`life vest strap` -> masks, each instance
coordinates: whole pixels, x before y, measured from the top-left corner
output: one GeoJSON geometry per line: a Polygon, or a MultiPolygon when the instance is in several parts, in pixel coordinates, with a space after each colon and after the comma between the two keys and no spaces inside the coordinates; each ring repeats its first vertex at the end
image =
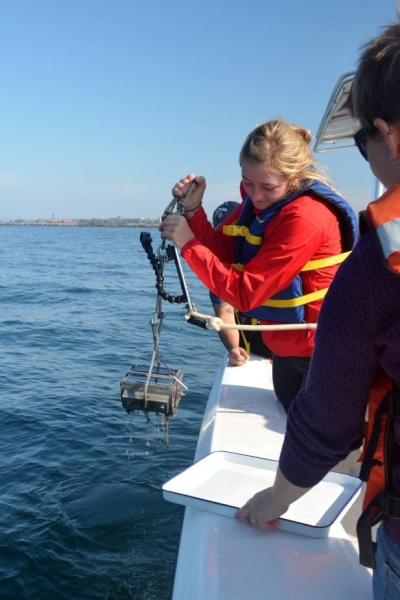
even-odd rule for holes
{"type": "Polygon", "coordinates": [[[255,326],[260,324],[259,320],[257,318],[249,317],[242,315],[237,310],[238,323],[242,324],[243,325],[250,325],[255,326]]]}
{"type": "Polygon", "coordinates": [[[399,392],[392,391],[388,393],[389,398],[388,399],[388,410],[389,416],[396,419],[400,419],[400,392],[399,392]]]}
{"type": "Polygon", "coordinates": [[[371,436],[366,448],[364,457],[360,471],[359,476],[362,481],[368,481],[372,468],[378,464],[381,465],[382,463],[373,458],[377,448],[380,435],[382,419],[382,416],[388,413],[390,402],[390,397],[393,392],[387,392],[376,411],[371,436]]]}
{"type": "Polygon", "coordinates": [[[320,259],[307,262],[305,266],[302,268],[302,272],[307,271],[323,268],[331,266],[341,263],[350,255],[351,251],[320,259]]]}
{"type": "Polygon", "coordinates": [[[378,524],[384,516],[396,519],[400,519],[400,497],[388,491],[384,491],[376,495],[371,501],[361,515],[358,520],[356,528],[359,547],[359,552],[360,564],[368,568],[376,568],[375,556],[377,545],[372,539],[372,527],[378,524]],[[371,509],[378,508],[378,512],[374,517],[371,509]]]}
{"type": "Polygon", "coordinates": [[[366,509],[362,513],[358,519],[356,527],[359,549],[359,560],[361,565],[368,568],[376,569],[376,563],[375,556],[377,545],[372,539],[372,526],[378,523],[382,518],[382,513],[380,510],[376,516],[372,517],[371,511],[374,507],[378,507],[380,503],[378,498],[382,494],[378,494],[368,505],[366,509]]]}
{"type": "Polygon", "coordinates": [[[266,306],[278,308],[291,308],[301,306],[324,298],[329,288],[324,288],[322,289],[296,298],[288,299],[274,299],[272,298],[263,303],[263,306],[266,306]]]}
{"type": "MultiPolygon", "coordinates": [[[[307,262],[305,266],[300,270],[303,272],[319,269],[331,266],[342,263],[350,254],[352,252],[346,252],[341,254],[307,262]]],[[[239,271],[243,271],[243,263],[234,263],[232,266],[236,268],[239,271]]],[[[227,229],[232,227],[239,228],[234,226],[223,226],[227,229]]]]}
{"type": "Polygon", "coordinates": [[[386,491],[382,493],[381,503],[381,507],[382,515],[385,516],[396,519],[400,519],[400,497],[390,492],[386,491]]]}
{"type": "Polygon", "coordinates": [[[233,224],[229,225],[222,225],[222,231],[225,235],[237,237],[242,237],[246,239],[250,244],[257,246],[261,246],[263,241],[263,237],[254,235],[250,233],[249,228],[243,225],[238,225],[233,224]]]}
{"type": "Polygon", "coordinates": [[[372,468],[377,465],[381,466],[382,462],[374,458],[375,453],[378,445],[380,433],[382,426],[382,419],[383,415],[387,415],[390,419],[385,422],[385,429],[391,424],[391,419],[400,419],[400,393],[392,390],[387,392],[376,411],[371,436],[366,449],[359,475],[360,479],[364,481],[368,481],[372,468]]]}
{"type": "MultiPolygon", "coordinates": [[[[236,320],[239,324],[243,324],[258,325],[259,323],[258,319],[249,317],[241,316],[238,310],[236,308],[235,310],[235,316],[236,320]]],[[[251,348],[250,343],[246,337],[244,330],[240,330],[240,334],[242,337],[244,344],[246,352],[250,355],[251,353],[251,348]]]]}

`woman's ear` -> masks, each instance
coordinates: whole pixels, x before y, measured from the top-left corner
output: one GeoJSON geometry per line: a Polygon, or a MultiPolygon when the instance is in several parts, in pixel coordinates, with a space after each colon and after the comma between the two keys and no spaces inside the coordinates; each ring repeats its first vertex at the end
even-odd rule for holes
{"type": "Polygon", "coordinates": [[[400,122],[396,121],[389,124],[388,122],[380,118],[376,118],[373,122],[374,126],[379,130],[381,134],[389,148],[393,160],[397,160],[400,155],[400,122]]]}

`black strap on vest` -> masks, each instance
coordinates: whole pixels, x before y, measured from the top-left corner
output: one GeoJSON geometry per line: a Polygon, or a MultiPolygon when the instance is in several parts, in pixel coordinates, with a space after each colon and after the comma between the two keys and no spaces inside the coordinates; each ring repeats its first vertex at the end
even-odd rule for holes
{"type": "Polygon", "coordinates": [[[400,419],[400,394],[396,391],[389,391],[385,396],[376,412],[371,438],[369,442],[359,476],[362,480],[367,481],[373,466],[383,464],[373,458],[377,445],[381,428],[381,419],[383,414],[389,414],[385,432],[384,451],[385,479],[386,489],[375,496],[370,502],[359,518],[356,526],[359,546],[360,564],[371,569],[376,567],[375,554],[377,544],[372,541],[372,527],[378,524],[384,516],[396,519],[400,519],[400,496],[395,495],[391,490],[391,478],[394,443],[393,425],[394,419],[400,419]]]}
{"type": "Polygon", "coordinates": [[[377,410],[375,415],[371,437],[368,444],[363,462],[361,467],[359,476],[361,480],[368,481],[372,467],[382,465],[382,463],[374,458],[381,430],[381,424],[382,416],[388,413],[391,404],[390,397],[393,392],[388,392],[383,399],[377,410]]]}
{"type": "Polygon", "coordinates": [[[384,515],[391,518],[400,519],[400,497],[388,491],[384,491],[376,495],[371,501],[358,520],[356,528],[359,546],[359,550],[360,564],[369,568],[376,568],[375,554],[377,546],[376,542],[372,542],[372,527],[377,525],[382,519],[384,515]],[[378,508],[378,512],[375,517],[371,517],[371,509],[378,508]]]}

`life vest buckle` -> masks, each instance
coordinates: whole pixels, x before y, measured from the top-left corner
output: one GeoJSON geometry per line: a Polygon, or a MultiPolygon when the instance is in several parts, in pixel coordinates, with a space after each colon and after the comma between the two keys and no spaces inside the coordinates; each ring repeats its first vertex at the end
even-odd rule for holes
{"type": "Polygon", "coordinates": [[[387,491],[383,491],[381,498],[381,508],[383,515],[396,519],[400,519],[400,497],[395,495],[387,491]]]}

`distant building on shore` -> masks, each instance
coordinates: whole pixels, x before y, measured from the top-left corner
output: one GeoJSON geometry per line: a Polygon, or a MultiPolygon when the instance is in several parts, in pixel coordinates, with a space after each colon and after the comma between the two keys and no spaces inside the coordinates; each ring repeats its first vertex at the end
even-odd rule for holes
{"type": "Polygon", "coordinates": [[[51,219],[41,219],[27,220],[18,218],[14,220],[0,220],[0,225],[38,226],[75,226],[98,227],[158,227],[161,219],[131,218],[133,219],[118,217],[107,219],[96,219],[98,218],[87,219],[55,218],[53,214],[51,219]]]}

